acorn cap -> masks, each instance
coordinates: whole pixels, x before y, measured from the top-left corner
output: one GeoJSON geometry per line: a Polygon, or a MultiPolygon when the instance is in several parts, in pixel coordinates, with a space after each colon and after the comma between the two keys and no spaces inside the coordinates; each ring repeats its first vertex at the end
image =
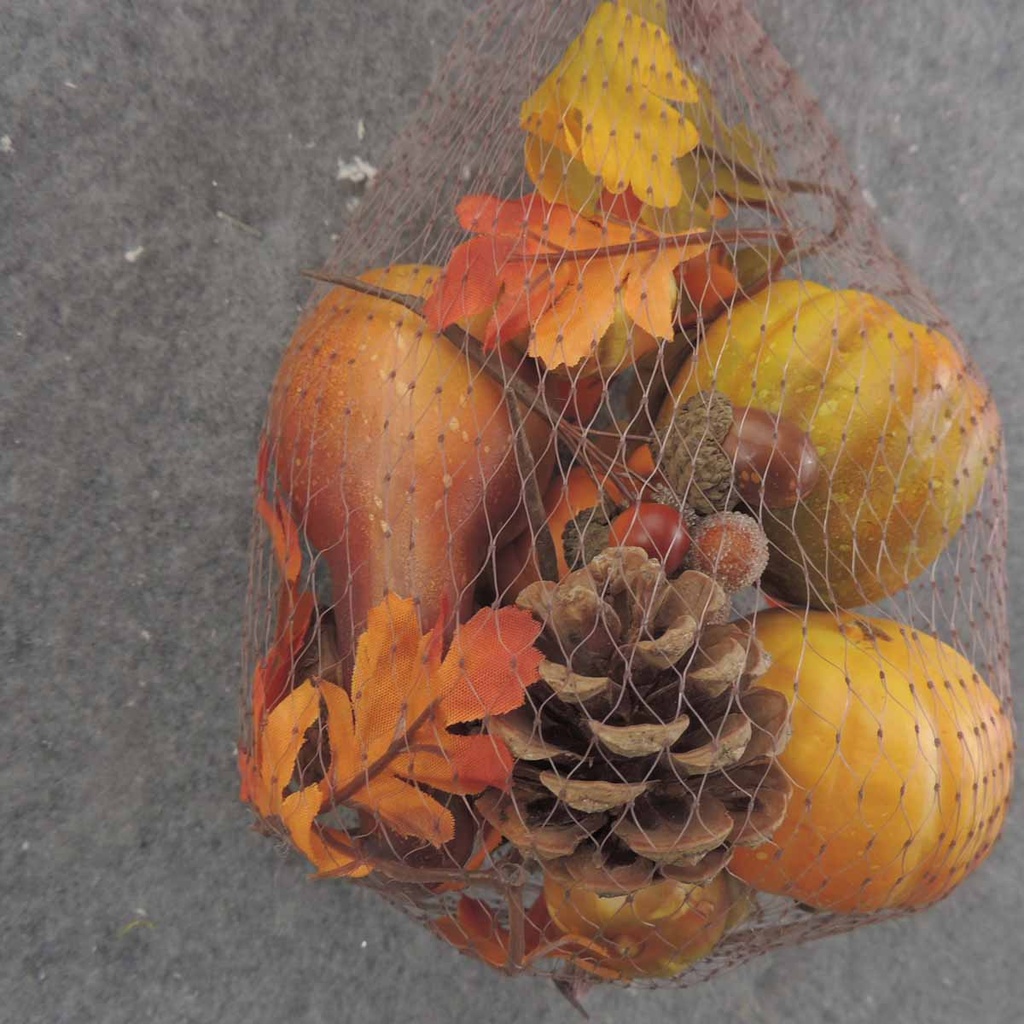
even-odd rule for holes
{"type": "Polygon", "coordinates": [[[734,423],[732,403],[721,393],[709,390],[700,392],[689,399],[678,409],[669,424],[657,433],[657,442],[660,449],[660,470],[675,494],[677,501],[705,514],[732,509],[741,498],[734,485],[732,457],[721,446],[734,423]]]}
{"type": "Polygon", "coordinates": [[[584,566],[609,545],[610,522],[626,507],[614,502],[606,492],[601,490],[599,504],[580,512],[565,524],[562,534],[562,547],[566,563],[570,570],[576,570],[584,566]]]}

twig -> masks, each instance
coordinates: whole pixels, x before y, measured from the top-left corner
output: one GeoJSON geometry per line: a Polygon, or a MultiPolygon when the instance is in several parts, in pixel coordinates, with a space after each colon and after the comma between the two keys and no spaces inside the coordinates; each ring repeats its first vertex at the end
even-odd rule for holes
{"type": "Polygon", "coordinates": [[[789,179],[779,183],[784,191],[794,195],[807,194],[822,196],[831,202],[833,209],[833,227],[821,242],[799,251],[794,244],[786,254],[796,251],[798,255],[812,255],[820,249],[837,241],[845,232],[849,224],[850,216],[850,205],[844,194],[832,186],[796,179],[789,179]]]}
{"type": "Polygon", "coordinates": [[[690,246],[706,246],[716,244],[731,244],[755,241],[775,241],[792,238],[787,231],[771,229],[738,229],[725,232],[713,227],[712,229],[640,239],[634,241],[588,249],[565,249],[549,241],[544,243],[552,249],[548,252],[514,253],[507,258],[511,261],[558,262],[567,258],[583,262],[593,259],[618,256],[626,256],[663,249],[682,248],[690,246]]]}
{"type": "Polygon", "coordinates": [[[505,893],[509,915],[509,948],[506,968],[509,973],[516,973],[525,966],[526,947],[525,924],[525,914],[523,902],[522,886],[513,884],[506,884],[505,893]]]}
{"type": "Polygon", "coordinates": [[[526,433],[517,398],[505,390],[505,402],[513,432],[528,521],[534,541],[534,551],[541,579],[556,582],[559,578],[557,556],[536,474],[536,464],[526,433]]]}
{"type": "Polygon", "coordinates": [[[323,813],[335,807],[344,805],[354,796],[368,786],[371,781],[385,769],[399,754],[407,752],[410,738],[428,721],[432,719],[442,698],[437,697],[427,705],[424,709],[402,733],[394,739],[385,751],[352,779],[347,785],[338,790],[333,790],[324,800],[319,813],[323,813]]]}
{"type": "Polygon", "coordinates": [[[472,884],[498,891],[504,891],[503,884],[490,871],[469,871],[464,868],[430,868],[413,866],[397,862],[371,858],[368,862],[378,871],[393,881],[429,884],[456,883],[467,886],[472,884]]]}
{"type": "Polygon", "coordinates": [[[585,1020],[590,1021],[589,1013],[583,1005],[580,999],[581,993],[576,992],[579,985],[578,980],[552,979],[557,990],[580,1015],[585,1020]]]}
{"type": "Polygon", "coordinates": [[[259,239],[263,239],[263,233],[257,228],[219,209],[214,213],[217,218],[246,233],[259,239]]]}

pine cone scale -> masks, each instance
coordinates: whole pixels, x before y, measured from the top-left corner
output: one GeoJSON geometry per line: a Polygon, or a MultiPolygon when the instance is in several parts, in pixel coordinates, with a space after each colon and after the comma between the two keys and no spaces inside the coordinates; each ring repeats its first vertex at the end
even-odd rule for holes
{"type": "Polygon", "coordinates": [[[692,730],[688,738],[691,742],[700,744],[689,749],[669,752],[668,757],[673,767],[686,775],[705,775],[737,763],[746,750],[752,736],[753,728],[750,718],[741,713],[731,713],[717,723],[692,730]]]}
{"type": "Polygon", "coordinates": [[[613,826],[612,831],[637,854],[658,863],[691,863],[719,847],[728,840],[735,827],[735,822],[723,804],[713,797],[705,795],[699,799],[680,804],[667,802],[660,807],[651,801],[637,807],[632,814],[625,816],[613,826]]]}
{"type": "Polygon", "coordinates": [[[493,717],[489,724],[489,731],[503,741],[516,759],[526,761],[546,761],[560,759],[571,761],[580,761],[580,755],[546,740],[538,730],[535,719],[528,709],[520,709],[515,712],[493,717]]]}
{"type": "Polygon", "coordinates": [[[540,781],[557,799],[572,809],[585,813],[590,813],[613,810],[630,803],[644,794],[651,786],[647,782],[617,782],[570,778],[566,778],[553,771],[540,772],[540,781]]]}
{"type": "Polygon", "coordinates": [[[543,661],[540,667],[540,676],[560,701],[569,704],[578,704],[588,708],[601,704],[610,705],[614,698],[618,688],[612,680],[606,676],[585,676],[571,671],[564,666],[550,661],[543,661]]]}
{"type": "Polygon", "coordinates": [[[629,757],[640,757],[660,754],[679,740],[690,724],[690,716],[683,715],[673,721],[619,726],[589,719],[587,724],[593,736],[606,748],[613,753],[629,757]]]}

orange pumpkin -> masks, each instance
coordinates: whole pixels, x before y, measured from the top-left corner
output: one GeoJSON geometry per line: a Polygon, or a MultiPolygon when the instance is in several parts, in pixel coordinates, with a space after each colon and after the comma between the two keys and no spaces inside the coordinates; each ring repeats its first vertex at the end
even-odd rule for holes
{"type": "Polygon", "coordinates": [[[760,408],[780,416],[809,434],[823,466],[817,485],[794,509],[757,510],[774,549],[762,583],[773,596],[800,606],[851,607],[872,603],[901,589],[928,568],[952,538],[975,503],[1001,443],[999,419],[985,384],[967,367],[954,345],[940,333],[902,317],[892,306],[864,292],[830,290],[812,282],[781,281],[737,305],[711,325],[693,357],[683,366],[658,417],[663,428],[681,404],[701,390],[717,389],[739,409],[760,408]]]}
{"type": "Polygon", "coordinates": [[[924,906],[944,897],[987,856],[1002,826],[1008,804],[1014,747],[1012,724],[994,694],[963,657],[947,645],[893,621],[819,612],[806,615],[776,609],[756,615],[756,635],[774,661],[758,684],[782,693],[791,700],[792,735],[778,760],[795,784],[785,819],[766,845],[737,850],[729,869],[754,888],[791,897],[820,909],[849,912],[924,906]]]}
{"type": "MultiPolygon", "coordinates": [[[[350,656],[352,639],[364,629],[366,613],[389,590],[419,599],[422,622],[434,622],[445,600],[464,617],[471,610],[473,589],[493,545],[512,538],[526,525],[521,483],[503,389],[442,336],[431,332],[419,316],[396,303],[336,287],[303,319],[283,359],[272,394],[268,432],[279,483],[307,539],[330,569],[340,654],[350,656]]],[[[421,296],[431,285],[436,268],[413,266],[374,271],[364,277],[395,291],[421,296]]],[[[551,430],[538,416],[528,416],[524,427],[544,488],[554,461],[551,430]]]]}
{"type": "MultiPolygon", "coordinates": [[[[544,892],[551,920],[563,933],[591,940],[608,951],[594,961],[595,966],[622,979],[673,977],[710,953],[725,934],[743,916],[747,908],[742,889],[723,872],[705,886],[696,886],[669,880],[658,881],[626,896],[602,896],[580,885],[569,886],[549,876],[545,883],[544,892]]],[[[578,954],[578,960],[585,969],[587,957],[578,954]]]]}

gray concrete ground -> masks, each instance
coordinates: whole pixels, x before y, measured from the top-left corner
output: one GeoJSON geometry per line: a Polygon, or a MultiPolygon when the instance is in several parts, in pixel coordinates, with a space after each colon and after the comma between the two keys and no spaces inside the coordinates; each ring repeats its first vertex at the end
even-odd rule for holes
{"type": "MultiPolygon", "coordinates": [[[[0,6],[0,330],[3,355],[2,499],[4,510],[0,579],[5,708],[0,723],[0,1022],[207,1022],[564,1021],[572,1014],[546,982],[505,980],[449,950],[369,894],[349,885],[308,883],[302,867],[247,831],[248,813],[236,803],[233,749],[254,443],[273,369],[308,290],[295,269],[320,262],[347,216],[336,164],[357,152],[377,166],[441,59],[470,0],[290,0],[207,4],[190,0],[8,0],[0,6]]],[[[1024,238],[1024,9],[1017,0],[764,0],[760,10],[773,37],[821,98],[894,241],[973,343],[1007,421],[1015,504],[1024,501],[1024,375],[1019,328],[1024,238]]],[[[1018,800],[1005,838],[988,865],[953,898],[922,916],[766,957],[692,992],[598,993],[589,1001],[594,1020],[794,1022],[1013,1023],[1023,1018],[1024,827],[1018,800]]],[[[1015,614],[1024,616],[1024,538],[1017,529],[1011,551],[1015,614]]]]}

